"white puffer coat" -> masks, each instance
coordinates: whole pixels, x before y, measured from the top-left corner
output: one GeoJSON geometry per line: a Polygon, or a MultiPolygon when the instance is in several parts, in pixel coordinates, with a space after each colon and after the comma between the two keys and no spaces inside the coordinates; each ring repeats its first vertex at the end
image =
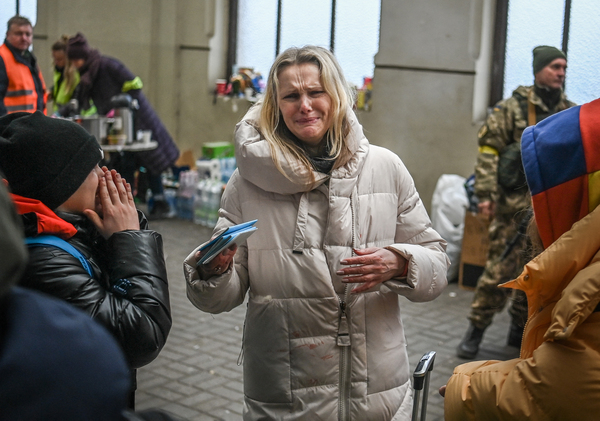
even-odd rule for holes
{"type": "MultiPolygon", "coordinates": [[[[429,301],[437,297],[447,284],[446,273],[449,263],[445,253],[445,241],[430,227],[430,221],[407,170],[399,158],[386,149],[370,146],[353,114],[352,129],[348,140],[353,156],[329,175],[316,172],[317,186],[310,190],[308,186],[291,182],[276,169],[267,143],[257,129],[258,107],[253,107],[236,128],[236,155],[238,168],[224,191],[216,233],[231,225],[258,218],[258,229],[238,251],[232,269],[220,276],[202,280],[195,268],[194,250],[184,263],[188,297],[197,308],[210,313],[228,311],[243,303],[247,290],[249,294],[243,342],[245,408],[244,419],[327,420],[385,420],[410,418],[412,403],[409,368],[398,294],[412,301],[429,301]],[[340,261],[351,256],[352,248],[390,247],[409,260],[407,277],[388,281],[364,293],[352,294],[336,273],[341,268],[340,261]]],[[[281,167],[295,180],[301,180],[292,171],[293,164],[282,158],[281,167]]]]}

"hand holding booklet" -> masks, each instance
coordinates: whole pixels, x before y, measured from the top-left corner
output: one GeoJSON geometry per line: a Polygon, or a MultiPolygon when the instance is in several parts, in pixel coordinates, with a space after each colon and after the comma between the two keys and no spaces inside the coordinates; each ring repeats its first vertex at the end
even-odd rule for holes
{"type": "Polygon", "coordinates": [[[242,243],[244,241],[258,229],[254,225],[257,221],[256,219],[251,221],[236,225],[230,227],[218,236],[213,239],[201,248],[200,251],[206,251],[206,252],[197,263],[197,266],[208,263],[224,249],[233,245],[242,243]]]}

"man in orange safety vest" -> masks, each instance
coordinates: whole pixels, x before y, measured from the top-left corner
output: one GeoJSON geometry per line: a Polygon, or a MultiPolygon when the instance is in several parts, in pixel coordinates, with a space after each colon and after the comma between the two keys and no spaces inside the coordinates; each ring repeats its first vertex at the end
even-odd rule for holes
{"type": "Polygon", "coordinates": [[[46,112],[46,87],[35,56],[29,51],[33,38],[33,30],[31,22],[25,17],[17,15],[8,20],[5,42],[0,46],[0,116],[10,113],[21,111],[32,112],[38,110],[46,112]]]}

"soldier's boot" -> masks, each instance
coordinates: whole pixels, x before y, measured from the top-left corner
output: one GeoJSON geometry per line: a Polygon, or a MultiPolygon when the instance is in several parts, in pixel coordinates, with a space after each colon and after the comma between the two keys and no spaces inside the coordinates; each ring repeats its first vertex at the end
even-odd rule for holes
{"type": "Polygon", "coordinates": [[[479,350],[479,346],[483,338],[484,333],[485,329],[478,328],[471,323],[464,337],[460,343],[457,348],[457,356],[461,358],[468,359],[473,359],[477,354],[479,350]]]}
{"type": "Polygon", "coordinates": [[[521,346],[523,336],[524,332],[524,326],[521,326],[513,321],[511,322],[507,344],[513,347],[520,348],[521,346]]]}

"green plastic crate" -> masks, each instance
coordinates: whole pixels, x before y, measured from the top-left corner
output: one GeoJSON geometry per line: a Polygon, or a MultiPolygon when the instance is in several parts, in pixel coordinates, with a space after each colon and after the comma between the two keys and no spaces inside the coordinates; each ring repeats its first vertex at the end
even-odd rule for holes
{"type": "Polygon", "coordinates": [[[216,158],[217,159],[230,157],[234,157],[234,147],[233,143],[229,142],[207,142],[202,147],[202,154],[203,158],[210,159],[216,158]]]}

